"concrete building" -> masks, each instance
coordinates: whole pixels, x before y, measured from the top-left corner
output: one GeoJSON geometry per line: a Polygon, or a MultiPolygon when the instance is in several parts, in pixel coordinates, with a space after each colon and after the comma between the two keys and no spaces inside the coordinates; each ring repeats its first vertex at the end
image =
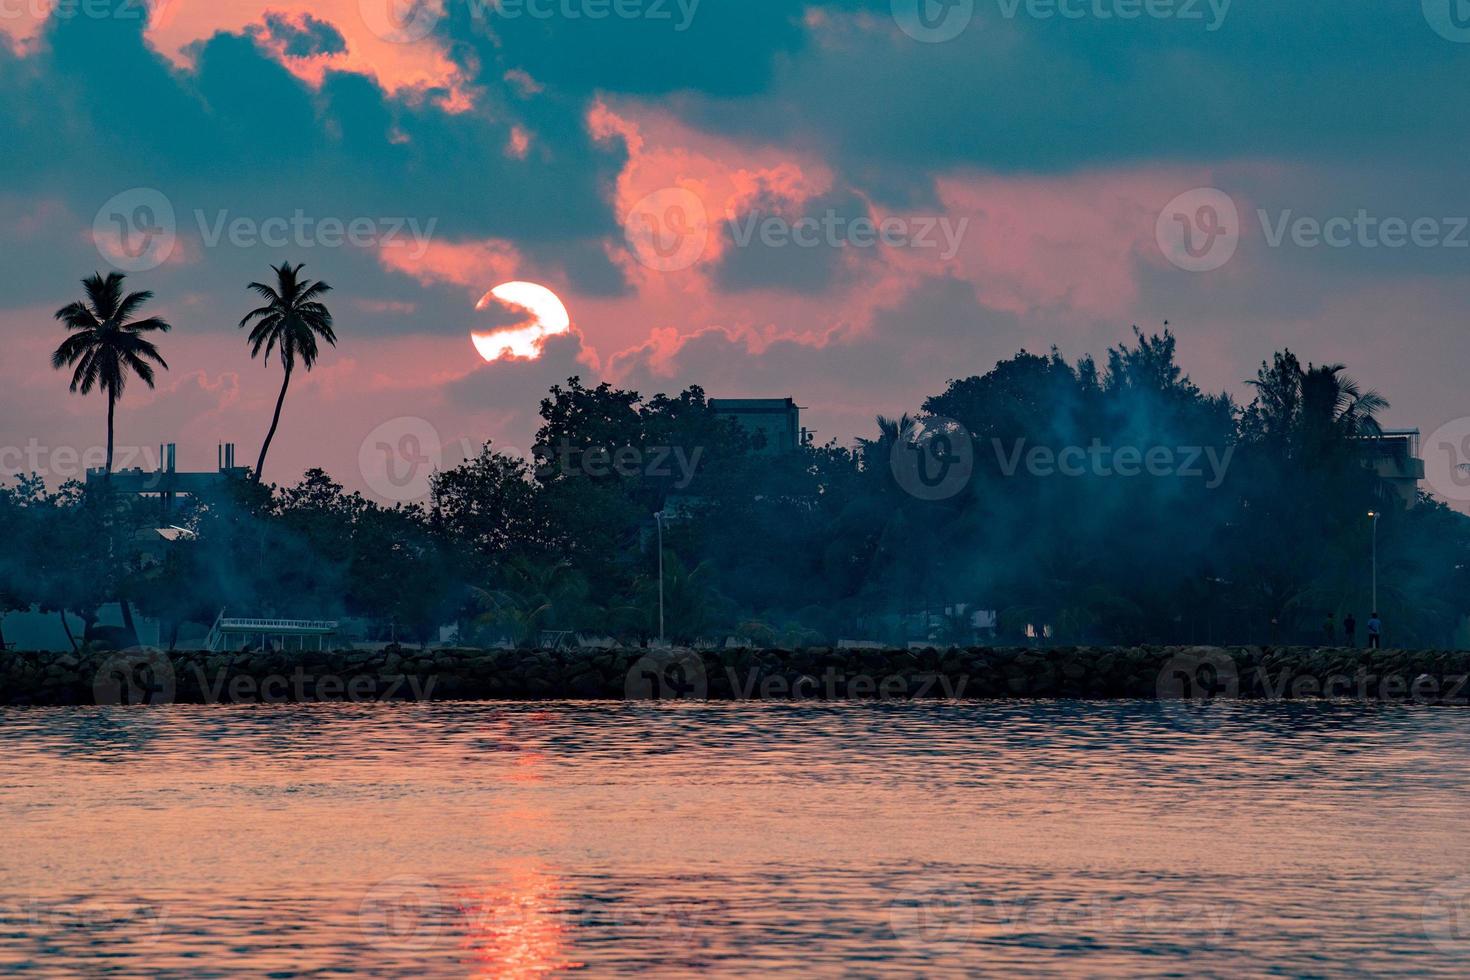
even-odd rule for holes
{"type": "Polygon", "coordinates": [[[717,415],[734,420],[746,430],[758,444],[757,452],[774,455],[791,452],[809,442],[809,434],[800,424],[800,408],[790,397],[776,398],[710,399],[709,405],[717,415]]]}
{"type": "Polygon", "coordinates": [[[1417,501],[1420,481],[1424,479],[1425,469],[1420,453],[1420,431],[1416,428],[1384,429],[1379,435],[1365,439],[1365,462],[1393,492],[1405,507],[1412,507],[1417,501]]]}
{"type": "Polygon", "coordinates": [[[116,471],[111,474],[110,481],[104,469],[87,470],[86,481],[89,487],[108,482],[113,492],[140,495],[155,495],[159,497],[163,516],[167,517],[178,494],[198,495],[218,487],[227,480],[241,480],[248,476],[248,468],[235,465],[235,447],[232,442],[217,446],[217,471],[185,472],[177,470],[176,444],[167,444],[160,447],[159,470],[147,471],[137,468],[116,471]]]}

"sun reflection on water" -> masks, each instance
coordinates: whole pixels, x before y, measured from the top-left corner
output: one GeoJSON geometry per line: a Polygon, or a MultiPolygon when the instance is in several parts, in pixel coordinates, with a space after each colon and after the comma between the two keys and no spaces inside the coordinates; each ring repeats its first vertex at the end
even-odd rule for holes
{"type": "Polygon", "coordinates": [[[504,884],[479,891],[469,889],[457,896],[466,921],[466,932],[462,945],[477,978],[515,978],[539,976],[586,966],[569,955],[572,909],[560,898],[565,886],[552,875],[539,867],[526,867],[510,872],[504,884]]]}

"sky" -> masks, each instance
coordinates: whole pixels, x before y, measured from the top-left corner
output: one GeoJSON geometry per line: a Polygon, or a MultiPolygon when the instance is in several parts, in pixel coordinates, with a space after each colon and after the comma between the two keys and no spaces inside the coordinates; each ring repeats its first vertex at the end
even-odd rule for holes
{"type": "Polygon", "coordinates": [[[177,442],[180,468],[212,469],[221,440],[252,466],[280,386],[280,365],[251,359],[238,320],[255,305],[245,286],[284,260],[329,283],[339,343],[293,382],[264,476],[285,484],[313,465],[382,500],[410,499],[426,485],[385,472],[397,463],[451,464],[488,439],[505,451],[528,452],[545,389],[573,374],[651,393],[699,384],[713,397],[795,397],[819,442],[871,433],[873,415],[917,411],[924,398],[1023,349],[1100,356],[1140,327],[1176,331],[1182,363],[1201,387],[1248,399],[1246,381],[1277,348],[1336,364],[1393,403],[1383,421],[1424,431],[1426,456],[1470,444],[1466,300],[1469,293],[1470,5],[1460,0],[737,0],[0,0],[0,277],[0,473],[38,468],[53,484],[100,459],[106,403],[70,394],[48,356],[63,334],[52,313],[78,297],[83,276],[118,267],[175,329],[160,342],[170,367],[153,392],[134,383],[118,405],[118,466],[155,464],[159,442],[177,442]],[[470,334],[536,327],[536,311],[481,297],[507,280],[544,284],[566,305],[571,329],[537,338],[530,356],[483,360],[470,334]]]}

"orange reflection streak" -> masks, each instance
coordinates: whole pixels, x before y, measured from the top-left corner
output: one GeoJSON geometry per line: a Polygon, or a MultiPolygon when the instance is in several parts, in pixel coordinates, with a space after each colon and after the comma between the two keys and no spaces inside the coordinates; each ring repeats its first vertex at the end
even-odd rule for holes
{"type": "Polygon", "coordinates": [[[571,927],[571,911],[559,902],[557,895],[565,886],[551,875],[537,868],[513,870],[504,887],[493,887],[481,894],[468,892],[459,896],[467,925],[464,943],[476,978],[509,978],[541,976],[552,972],[582,968],[586,965],[567,956],[571,927]]]}

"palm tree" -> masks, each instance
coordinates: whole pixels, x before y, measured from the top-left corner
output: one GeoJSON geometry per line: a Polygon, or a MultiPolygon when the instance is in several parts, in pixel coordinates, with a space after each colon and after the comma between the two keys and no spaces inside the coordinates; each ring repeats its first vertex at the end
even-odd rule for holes
{"type": "Polygon", "coordinates": [[[857,450],[864,462],[865,468],[869,470],[886,469],[893,446],[901,440],[911,437],[917,423],[906,412],[897,419],[891,419],[880,414],[874,418],[879,431],[878,439],[870,439],[862,437],[857,438],[857,450]]]}
{"type": "Polygon", "coordinates": [[[1258,393],[1255,401],[1246,412],[1246,427],[1258,435],[1310,460],[1354,446],[1357,441],[1378,436],[1382,432],[1377,417],[1390,405],[1377,391],[1363,391],[1355,381],[1343,374],[1344,365],[1336,364],[1303,366],[1290,350],[1276,353],[1272,366],[1263,363],[1256,379],[1247,381],[1258,393]]]}
{"type": "Polygon", "coordinates": [[[1342,374],[1346,366],[1339,364],[1315,366],[1309,364],[1308,368],[1301,376],[1301,400],[1304,423],[1318,440],[1350,440],[1376,437],[1382,433],[1376,416],[1389,407],[1389,403],[1376,391],[1363,391],[1357,382],[1342,374]]]}
{"type": "Polygon", "coordinates": [[[106,467],[104,479],[110,479],[114,454],[114,426],[115,404],[123,392],[130,373],[135,374],[150,388],[154,388],[153,362],[167,370],[168,366],[156,348],[143,334],[154,331],[166,332],[172,328],[165,320],[155,317],[134,321],[133,317],[153,295],[149,290],[122,295],[123,273],[111,272],[104,279],[99,272],[83,280],[86,298],[62,308],[54,316],[72,332],[52,354],[53,368],[74,367],[70,390],[86,395],[99,386],[108,398],[106,467]]]}
{"type": "Polygon", "coordinates": [[[251,311],[238,323],[241,329],[255,321],[249,336],[252,359],[264,350],[267,363],[273,349],[279,349],[279,357],[284,369],[284,377],[269,430],[262,445],[254,476],[255,483],[260,482],[267,453],[277,429],[285,397],[298,358],[307,371],[311,370],[318,356],[318,337],[335,347],[332,314],[318,299],[332,288],[324,282],[306,280],[299,275],[303,265],[292,266],[284,261],[279,267],[272,267],[276,275],[275,287],[254,281],[247,287],[266,299],[266,305],[251,311]]]}

